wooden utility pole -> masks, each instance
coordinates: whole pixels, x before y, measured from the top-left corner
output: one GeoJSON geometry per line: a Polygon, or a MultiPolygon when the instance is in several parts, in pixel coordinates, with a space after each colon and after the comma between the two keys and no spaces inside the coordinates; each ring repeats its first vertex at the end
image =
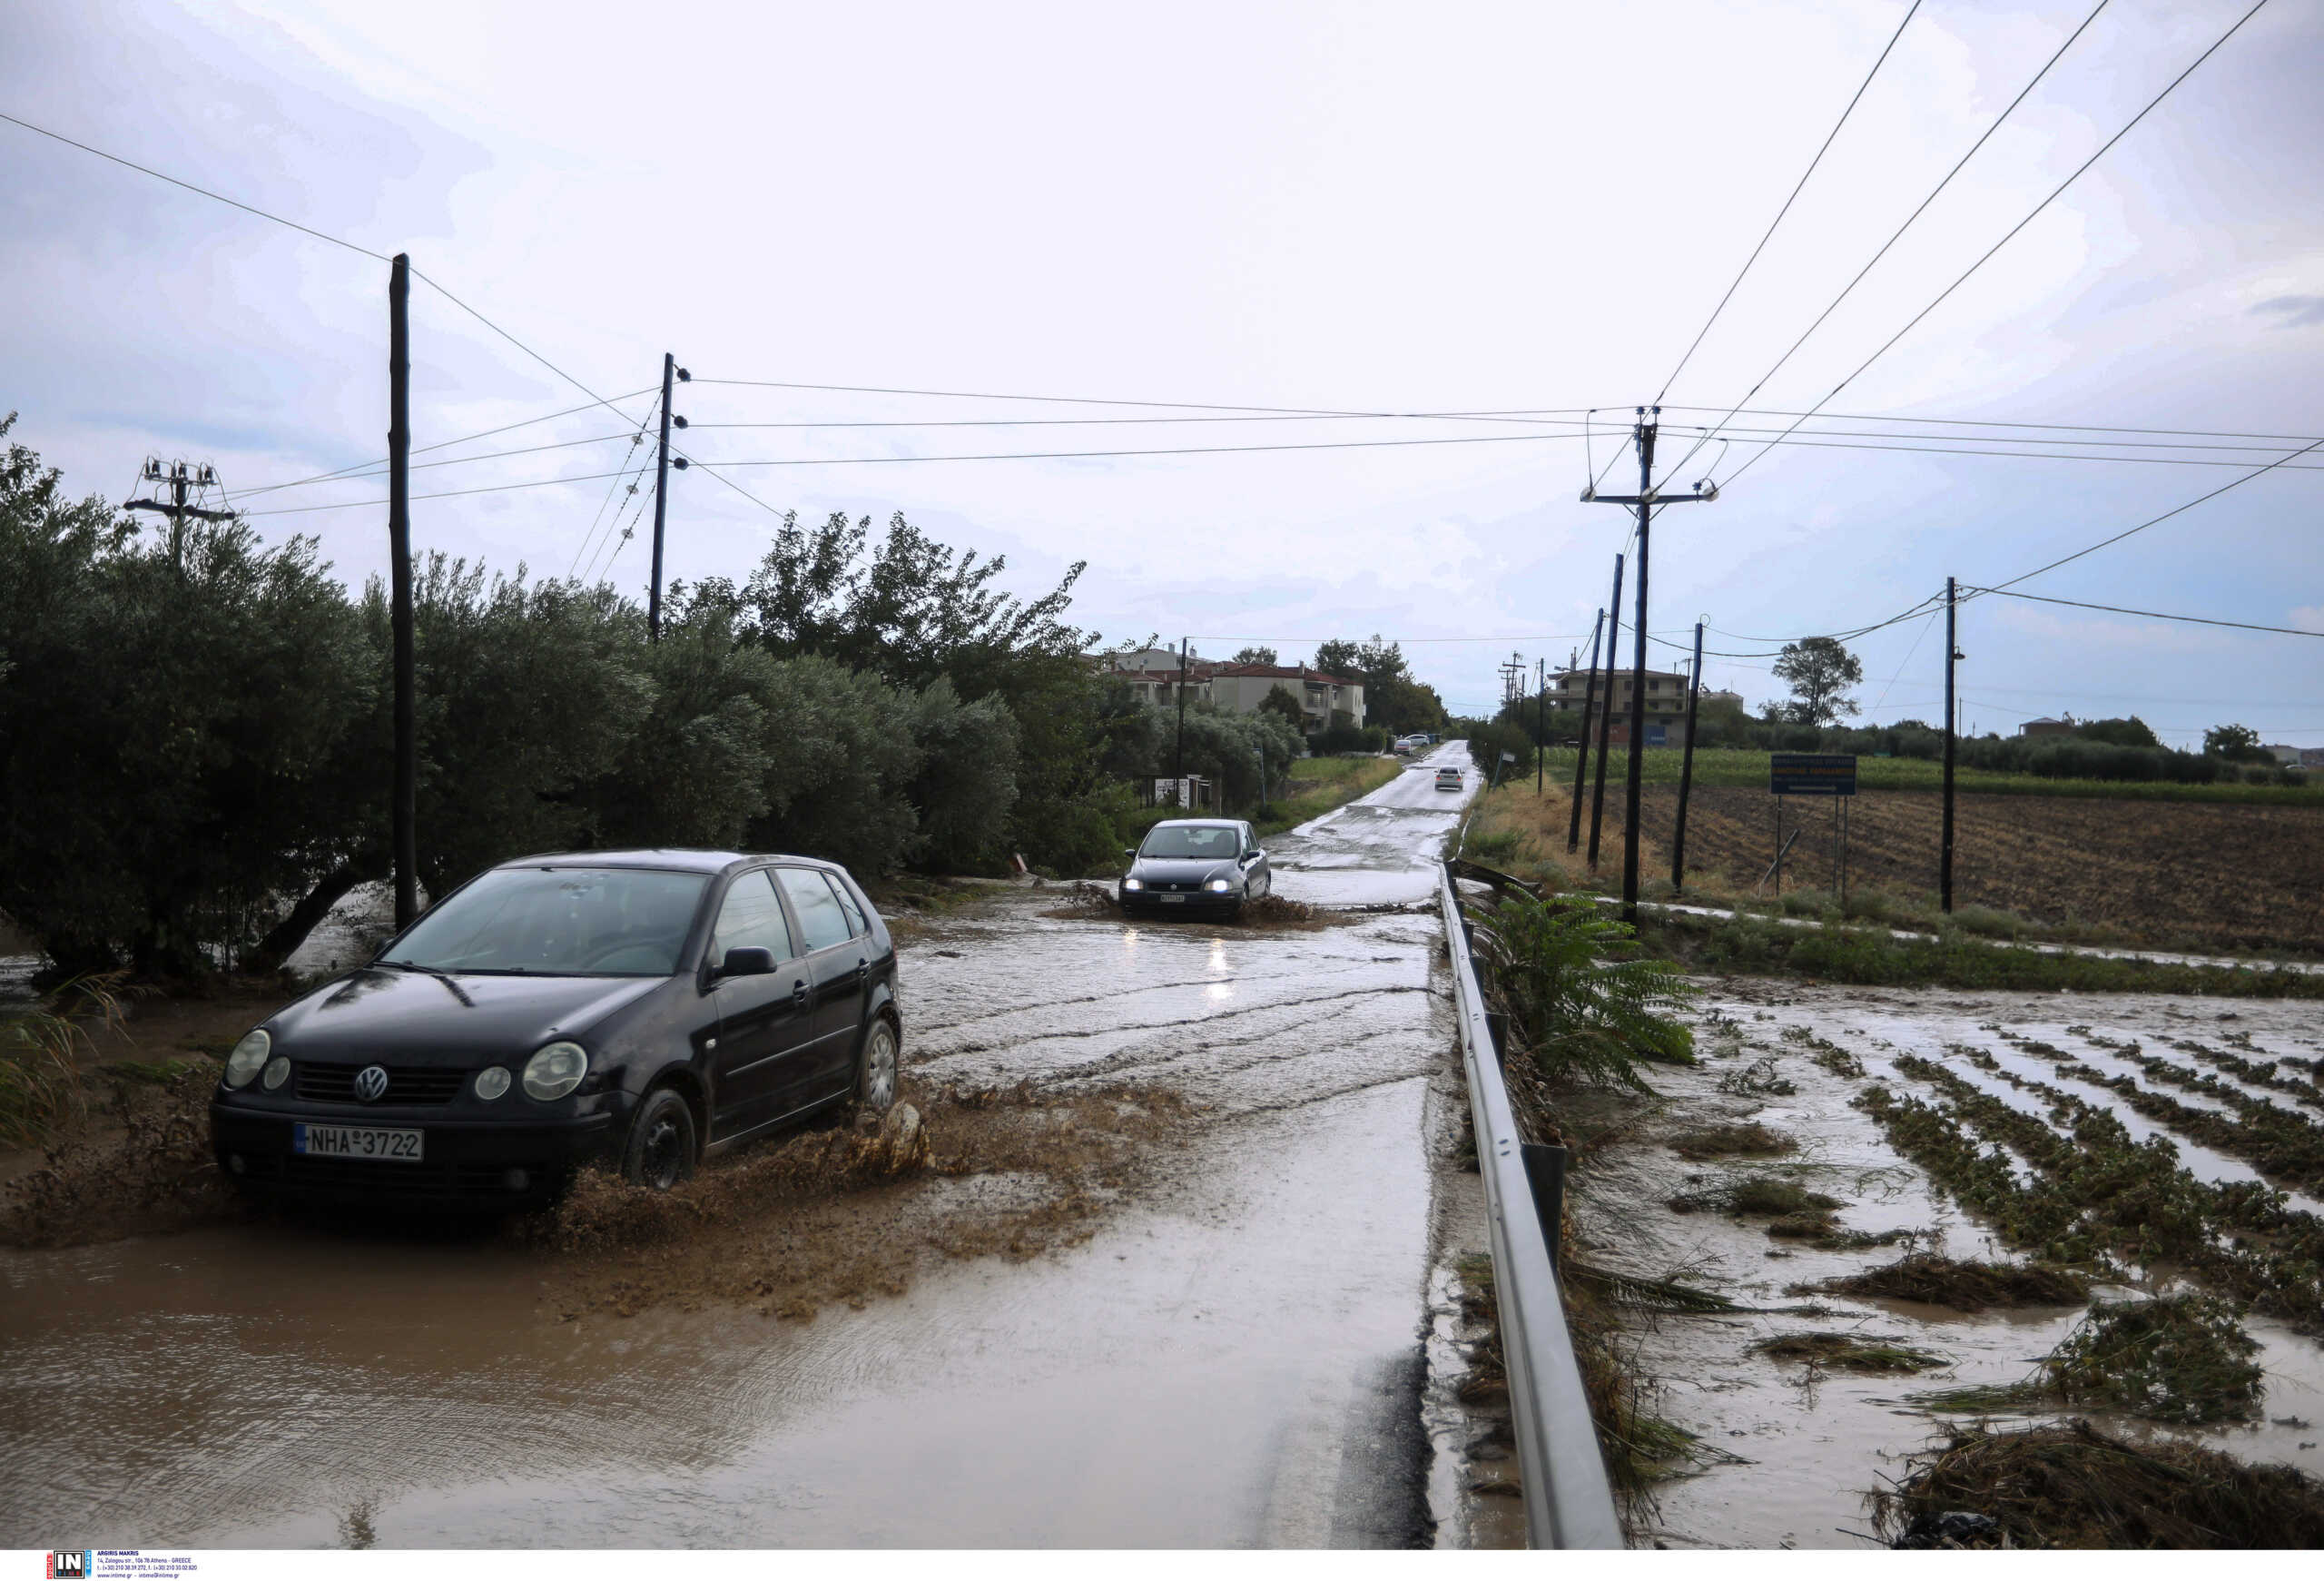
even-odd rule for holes
{"type": "Polygon", "coordinates": [[[1536,731],[1537,800],[1545,793],[1546,730],[1546,658],[1537,659],[1537,723],[1536,731]]]}
{"type": "Polygon", "coordinates": [[[1698,717],[1704,624],[1699,620],[1695,627],[1693,658],[1689,679],[1689,688],[1681,773],[1676,815],[1672,856],[1672,883],[1674,893],[1683,888],[1685,835],[1691,784],[1691,771],[1698,717]]]}
{"type": "Polygon", "coordinates": [[[1599,864],[1612,697],[1611,679],[1619,641],[1620,612],[1624,568],[1624,556],[1616,556],[1612,599],[1609,608],[1602,696],[1597,690],[1600,677],[1593,677],[1593,697],[1599,711],[1597,756],[1587,861],[1593,872],[1599,864]]]}
{"type": "Polygon", "coordinates": [[[1601,607],[1593,624],[1592,642],[1583,718],[1578,736],[1578,756],[1569,832],[1569,854],[1579,848],[1581,810],[1590,756],[1589,739],[1590,699],[1596,697],[1600,641],[1606,618],[1606,610],[1601,607]]]}
{"type": "Polygon", "coordinates": [[[1948,576],[1946,590],[1946,653],[1945,677],[1945,727],[1942,787],[1942,817],[1940,848],[1940,904],[1943,913],[1951,914],[1954,902],[1955,732],[1955,665],[1962,657],[1956,644],[1956,581],[1948,576]]]}
{"type": "Polygon", "coordinates": [[[649,641],[658,642],[664,566],[666,486],[670,462],[669,443],[673,384],[675,368],[674,353],[665,352],[661,394],[653,544],[652,548],[648,613],[649,641]]]}
{"type": "Polygon", "coordinates": [[[409,925],[417,916],[416,840],[417,732],[415,640],[408,474],[410,440],[409,420],[409,262],[406,253],[392,259],[390,286],[390,388],[389,530],[390,539],[394,758],[391,821],[395,922],[399,931],[409,925]]]}
{"type": "Polygon", "coordinates": [[[1646,650],[1649,611],[1649,528],[1655,507],[1689,500],[1704,501],[1716,498],[1716,489],[1706,483],[1698,484],[1692,493],[1661,497],[1653,489],[1651,470],[1659,408],[1638,407],[1634,437],[1640,458],[1639,494],[1628,497],[1601,496],[1587,488],[1581,499],[1636,507],[1638,548],[1637,608],[1634,621],[1634,657],[1627,764],[1623,902],[1624,921],[1636,924],[1639,884],[1640,826],[1644,742],[1646,650]]]}
{"type": "Polygon", "coordinates": [[[1176,793],[1182,807],[1188,799],[1185,779],[1183,753],[1189,653],[1189,639],[1182,637],[1177,698],[1176,745],[1174,754],[1174,778],[1177,782],[1176,793]]]}

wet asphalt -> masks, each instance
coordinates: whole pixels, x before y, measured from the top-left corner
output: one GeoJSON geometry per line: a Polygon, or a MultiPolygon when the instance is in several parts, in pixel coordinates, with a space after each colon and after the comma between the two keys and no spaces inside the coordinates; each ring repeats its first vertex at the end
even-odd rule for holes
{"type": "MultiPolygon", "coordinates": [[[[1044,916],[1025,902],[948,926],[904,953],[908,1059],[931,1082],[1167,1082],[1206,1110],[1161,1188],[1120,1209],[1086,1244],[1023,1263],[953,1262],[922,1274],[905,1295],[797,1326],[723,1308],[557,1322],[540,1264],[499,1240],[385,1240],[322,1228],[228,1227],[62,1251],[0,1253],[0,1540],[11,1545],[267,1546],[374,1541],[388,1546],[1401,1546],[1429,1541],[1427,1441],[1418,1424],[1430,1244],[1429,1092],[1452,1046],[1429,896],[1435,854],[1470,794],[1434,791],[1432,762],[1272,845],[1280,894],[1358,912],[1332,927],[1294,932],[1044,916]]],[[[1467,767],[1457,742],[1433,756],[1467,767]]]]}

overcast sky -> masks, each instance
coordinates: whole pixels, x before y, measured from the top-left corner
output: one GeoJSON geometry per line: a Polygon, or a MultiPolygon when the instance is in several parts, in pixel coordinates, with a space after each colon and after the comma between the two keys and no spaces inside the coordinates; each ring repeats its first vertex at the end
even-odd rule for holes
{"type": "MultiPolygon", "coordinates": [[[[1630,521],[1577,496],[1664,383],[1905,15],[1905,4],[1025,6],[33,4],[0,15],[0,110],[415,265],[599,396],[634,398],[676,352],[690,453],[734,468],[674,479],[667,559],[672,576],[747,575],[784,511],[907,516],[941,539],[1008,557],[1010,586],[1032,593],[1086,558],[1075,614],[1110,638],[1191,636],[1213,657],[1256,638],[1299,657],[1321,637],[1395,637],[1456,710],[1490,707],[1510,651],[1561,664],[1586,637],[1630,521]],[[1161,457],[862,464],[862,459],[1490,437],[1492,442],[1161,457]],[[1353,412],[1598,412],[1588,441],[1561,424],[1404,418],[1244,420],[1136,401],[1353,412]],[[714,380],[1108,399],[1114,406],[774,389],[714,380]],[[1011,426],[814,428],[722,424],[995,423],[1011,426]]],[[[2324,436],[2324,13],[2313,0],[2274,0],[2059,199],[1828,406],[1837,413],[2324,436]]],[[[127,499],[143,456],[210,460],[251,511],[379,499],[377,479],[254,492],[384,455],[386,267],[375,262],[0,124],[0,406],[76,490],[127,499]]],[[[2296,446],[2135,453],[2241,467],[1781,448],[1712,501],[1670,507],[1654,528],[1650,630],[1778,637],[1866,626],[1942,589],[2011,578],[2190,499],[2296,446]]],[[[2095,0],[2024,6],[1924,4],[1787,216],[1667,397],[1665,459],[1748,392],[2085,17],[2095,0]]],[[[2250,0],[2113,0],[1925,216],[1750,405],[1804,411],[1925,306],[2232,24],[2250,0]]],[[[2276,741],[2324,746],[2324,644],[1988,598],[1963,611],[1966,720],[2005,732],[2032,714],[2141,715],[2180,745],[2231,718],[2276,741]]],[[[2324,631],[2323,475],[2288,467],[2024,586],[2053,597],[2324,631]]],[[[425,446],[586,403],[585,394],[423,285],[414,298],[414,443],[425,446]]],[[[559,576],[591,560],[606,482],[420,500],[415,542],[559,576]]],[[[1866,717],[1938,716],[1943,636],[1917,618],[1862,638],[1866,717]]],[[[414,472],[415,494],[608,471],[633,455],[624,438],[414,472]]],[[[350,581],[385,567],[383,507],[253,516],[268,536],[310,532],[350,581]]],[[[421,457],[422,461],[624,432],[601,409],[421,457]]],[[[1706,675],[1758,702],[1776,688],[1761,659],[1712,659],[1706,675]]],[[[1681,476],[1728,477],[1758,447],[1706,448],[1681,476]]],[[[643,593],[643,532],[606,573],[643,593]]],[[[1961,446],[2030,430],[1956,429],[1961,446]]]]}

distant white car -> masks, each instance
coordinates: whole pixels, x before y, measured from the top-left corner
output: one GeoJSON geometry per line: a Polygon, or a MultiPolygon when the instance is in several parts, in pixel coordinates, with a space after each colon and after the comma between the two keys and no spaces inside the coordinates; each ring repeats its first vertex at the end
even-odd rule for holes
{"type": "Polygon", "coordinates": [[[1435,773],[1434,788],[1439,791],[1461,791],[1464,786],[1463,774],[1458,767],[1441,767],[1435,773]]]}

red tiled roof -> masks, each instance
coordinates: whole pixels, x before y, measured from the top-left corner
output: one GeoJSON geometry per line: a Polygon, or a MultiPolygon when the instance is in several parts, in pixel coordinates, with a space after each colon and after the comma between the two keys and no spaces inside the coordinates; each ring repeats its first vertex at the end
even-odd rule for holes
{"type": "Polygon", "coordinates": [[[1311,668],[1256,664],[1230,664],[1214,666],[1214,673],[1223,676],[1259,678],[1299,679],[1339,686],[1353,686],[1362,683],[1335,677],[1311,668]]]}

